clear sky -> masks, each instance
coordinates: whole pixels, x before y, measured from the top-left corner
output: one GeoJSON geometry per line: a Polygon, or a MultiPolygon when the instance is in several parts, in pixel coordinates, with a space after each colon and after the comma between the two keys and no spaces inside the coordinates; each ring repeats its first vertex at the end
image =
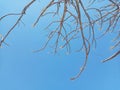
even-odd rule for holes
{"type": "MultiPolygon", "coordinates": [[[[24,24],[20,23],[9,36],[7,40],[6,41],[10,46],[8,47],[4,45],[3,46],[0,50],[0,90],[120,90],[120,57],[117,57],[111,61],[105,63],[101,63],[101,60],[109,56],[114,52],[109,49],[109,48],[112,43],[112,35],[111,37],[109,33],[105,38],[99,40],[96,50],[93,49],[91,54],[90,54],[87,66],[85,70],[79,78],[73,81],[70,80],[70,78],[76,75],[79,71],[79,69],[83,62],[84,56],[83,54],[74,52],[74,51],[69,55],[67,55],[61,51],[54,55],[50,53],[49,53],[51,49],[47,48],[47,49],[41,52],[37,53],[33,53],[32,51],[37,49],[40,48],[46,37],[46,32],[47,31],[43,30],[42,25],[46,25],[45,21],[47,20],[47,17],[42,20],[41,21],[40,25],[34,28],[33,29],[32,24],[39,13],[39,8],[41,9],[44,5],[44,4],[48,2],[44,2],[42,5],[40,0],[39,0],[26,12],[28,12],[22,20],[23,20],[24,24]]],[[[24,6],[31,0],[0,0],[0,17],[8,12],[20,12],[23,6],[24,6]]],[[[8,29],[14,22],[17,17],[9,17],[0,22],[0,33],[4,34],[8,29]]],[[[75,47],[77,47],[77,44],[71,44],[75,47]]]]}

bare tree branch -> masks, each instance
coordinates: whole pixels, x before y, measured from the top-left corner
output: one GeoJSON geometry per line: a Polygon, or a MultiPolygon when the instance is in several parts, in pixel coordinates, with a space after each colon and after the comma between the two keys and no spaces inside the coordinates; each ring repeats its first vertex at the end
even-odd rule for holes
{"type": "Polygon", "coordinates": [[[0,42],[0,47],[2,44],[8,36],[14,29],[20,21],[26,12],[26,10],[36,1],[34,0],[33,0],[25,6],[20,14],[8,14],[1,17],[0,20],[1,20],[6,17],[12,15],[20,15],[16,22],[10,29],[3,38],[0,42]]]}
{"type": "MultiPolygon", "coordinates": [[[[42,17],[49,15],[51,15],[53,19],[52,20],[46,27],[46,29],[47,29],[51,28],[54,24],[56,25],[53,29],[49,31],[47,39],[45,43],[42,48],[39,49],[34,51],[34,52],[38,52],[44,50],[48,46],[50,41],[54,41],[54,53],[57,53],[58,50],[62,48],[66,48],[66,50],[69,54],[71,50],[71,41],[73,41],[75,39],[79,39],[80,42],[77,42],[81,44],[80,49],[76,50],[79,51],[79,52],[83,50],[84,50],[85,57],[84,62],[80,69],[80,70],[76,76],[70,79],[73,80],[74,80],[78,78],[85,69],[89,58],[89,54],[91,50],[91,47],[94,43],[96,48],[96,42],[98,39],[95,34],[96,31],[97,33],[98,27],[103,31],[102,35],[99,36],[99,38],[101,38],[107,34],[109,32],[110,32],[117,35],[114,40],[115,45],[111,48],[114,49],[118,48],[116,52],[112,55],[106,59],[101,62],[105,62],[111,60],[116,57],[120,54],[120,10],[120,1],[118,0],[108,0],[108,3],[97,8],[97,7],[92,6],[96,1],[96,3],[99,1],[95,0],[87,0],[85,1],[81,0],[50,0],[48,4],[44,7],[43,8],[40,12],[33,25],[34,27],[39,24],[38,23],[42,17]],[[54,7],[54,11],[51,11],[48,9],[52,7],[54,7]],[[87,7],[85,4],[86,1],[89,1],[88,2],[89,5],[87,7]],[[53,17],[57,16],[58,17],[57,20],[53,17]],[[61,40],[63,41],[61,44],[61,40]],[[92,13],[89,12],[93,11],[92,12],[92,13]],[[93,12],[94,14],[94,15],[92,14],[93,12]]],[[[8,45],[5,41],[8,36],[14,29],[18,24],[26,13],[27,9],[37,0],[33,0],[27,4],[20,13],[10,13],[0,17],[0,21],[6,17],[11,16],[19,16],[19,17],[15,23],[13,25],[8,31],[4,37],[2,36],[3,37],[0,42],[0,46],[1,46],[3,42],[4,44],[8,45]]],[[[100,1],[102,2],[106,1],[104,0],[100,1]]]]}

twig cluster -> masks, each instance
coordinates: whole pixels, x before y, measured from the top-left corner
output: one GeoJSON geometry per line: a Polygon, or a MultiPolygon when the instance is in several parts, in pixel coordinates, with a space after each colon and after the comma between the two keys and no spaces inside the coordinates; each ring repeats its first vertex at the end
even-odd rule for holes
{"type": "MultiPolygon", "coordinates": [[[[96,44],[97,37],[96,39],[95,34],[95,29],[96,31],[95,25],[99,25],[100,27],[100,29],[104,29],[105,32],[99,37],[101,37],[105,35],[109,32],[113,33],[116,32],[118,34],[114,40],[117,43],[111,48],[113,49],[118,47],[118,51],[114,54],[112,55],[108,58],[102,61],[105,62],[112,59],[120,54],[120,48],[119,50],[120,44],[120,19],[120,2],[117,0],[109,0],[108,4],[106,5],[102,5],[104,6],[99,8],[89,7],[94,3],[98,1],[96,0],[87,0],[89,1],[89,5],[87,8],[84,2],[86,1],[78,0],[50,0],[50,2],[43,8],[38,17],[33,25],[34,27],[37,25],[41,18],[47,15],[52,15],[54,19],[55,15],[56,16],[60,17],[56,20],[51,21],[46,28],[47,29],[49,28],[54,24],[58,25],[48,34],[48,38],[47,40],[41,49],[35,51],[33,52],[38,52],[45,49],[48,45],[51,40],[54,39],[54,53],[58,53],[56,52],[61,48],[66,48],[67,52],[70,53],[71,49],[71,41],[77,38],[78,39],[80,39],[81,46],[79,50],[78,51],[84,50],[85,54],[85,59],[83,64],[81,68],[80,67],[80,71],[77,76],[76,76],[70,79],[73,80],[79,77],[84,70],[87,64],[87,62],[91,47],[91,45],[96,44]],[[91,12],[96,13],[97,17],[95,18],[91,15],[90,11],[93,11],[91,12]],[[49,8],[51,8],[53,7],[56,9],[53,11],[49,11],[49,8]],[[106,24],[107,24],[106,28],[104,28],[102,27],[106,24]],[[61,43],[61,40],[65,41],[63,42],[65,43],[61,43]],[[68,28],[69,26],[69,30],[68,28]]],[[[4,37],[2,36],[3,37],[0,42],[0,46],[4,43],[9,34],[11,33],[21,20],[26,13],[27,9],[37,0],[33,0],[27,4],[20,13],[12,13],[4,15],[5,16],[0,17],[0,21],[6,17],[13,15],[15,16],[15,15],[19,16],[19,17],[16,22],[8,31],[4,37]]]]}

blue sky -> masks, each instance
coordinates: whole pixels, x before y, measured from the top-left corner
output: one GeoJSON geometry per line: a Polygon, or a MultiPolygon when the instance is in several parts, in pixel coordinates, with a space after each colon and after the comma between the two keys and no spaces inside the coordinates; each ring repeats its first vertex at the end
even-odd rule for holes
{"type": "MultiPolygon", "coordinates": [[[[117,57],[111,61],[105,63],[101,63],[101,60],[108,56],[109,56],[114,52],[109,49],[109,48],[112,43],[112,36],[109,34],[103,38],[99,40],[96,50],[93,49],[93,52],[91,53],[90,54],[87,66],[85,70],[82,74],[77,80],[71,81],[70,78],[74,76],[78,73],[79,69],[83,62],[84,56],[82,53],[77,53],[73,51],[70,55],[66,55],[65,53],[61,51],[54,55],[50,53],[50,49],[48,48],[42,52],[36,53],[31,52],[36,49],[40,48],[46,37],[46,32],[43,28],[41,24],[34,28],[33,29],[32,24],[39,13],[39,8],[43,7],[46,2],[45,1],[42,5],[39,0],[35,2],[35,4],[27,11],[27,15],[23,18],[23,20],[25,24],[21,24],[14,29],[14,30],[9,36],[6,41],[6,42],[10,44],[10,46],[8,47],[4,45],[3,46],[0,50],[0,90],[119,90],[120,88],[120,60],[119,62],[120,57],[117,57]]],[[[12,0],[12,4],[10,0],[0,0],[0,17],[8,12],[19,12],[22,8],[22,7],[26,5],[30,0],[12,0]]],[[[0,33],[4,34],[9,27],[14,23],[16,18],[12,17],[9,17],[0,22],[0,33]]],[[[46,18],[40,21],[46,25],[46,18]]],[[[77,47],[77,44],[71,44],[75,47],[77,47]]]]}

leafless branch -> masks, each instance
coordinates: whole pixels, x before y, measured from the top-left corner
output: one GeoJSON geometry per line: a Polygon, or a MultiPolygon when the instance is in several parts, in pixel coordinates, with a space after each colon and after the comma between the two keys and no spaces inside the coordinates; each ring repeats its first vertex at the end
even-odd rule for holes
{"type": "Polygon", "coordinates": [[[15,13],[5,15],[0,18],[0,20],[1,20],[6,17],[12,15],[20,15],[16,22],[10,29],[3,38],[0,42],[0,47],[2,44],[8,36],[14,29],[21,20],[24,15],[29,7],[36,1],[34,0],[33,0],[25,6],[20,14],[13,14],[15,13]]]}
{"type": "MultiPolygon", "coordinates": [[[[108,3],[98,8],[96,7],[92,7],[92,6],[95,2],[99,2],[96,0],[87,0],[89,3],[90,4],[86,7],[83,0],[50,0],[49,2],[40,12],[33,25],[34,27],[37,25],[41,18],[47,15],[51,15],[53,19],[52,20],[46,27],[46,29],[51,28],[54,24],[56,25],[53,29],[49,31],[47,39],[43,47],[33,52],[38,52],[45,49],[48,45],[49,45],[50,41],[54,41],[54,53],[58,53],[56,52],[61,48],[66,48],[67,52],[70,52],[71,50],[71,41],[75,39],[76,38],[80,40],[81,47],[77,51],[81,52],[80,51],[84,50],[85,55],[85,59],[83,64],[81,67],[79,73],[74,77],[70,79],[73,80],[74,80],[79,77],[86,67],[88,60],[89,54],[91,50],[91,47],[94,43],[95,45],[98,38],[95,35],[96,30],[98,30],[98,28],[96,28],[96,26],[100,27],[100,30],[103,30],[103,32],[100,36],[99,38],[103,37],[104,36],[109,32],[113,33],[118,32],[117,34],[119,34],[115,37],[114,41],[116,41],[115,45],[111,48],[114,49],[120,46],[120,1],[118,0],[108,0],[108,3]],[[49,8],[53,7],[54,5],[54,11],[49,11],[49,8]],[[57,16],[58,17],[57,20],[53,17],[57,16]],[[94,12],[94,15],[93,15],[89,12],[94,12]],[[61,40],[63,40],[62,44],[61,41],[61,40]]],[[[12,27],[9,30],[0,42],[0,46],[2,45],[8,36],[14,29],[18,24],[26,13],[27,9],[37,0],[33,0],[27,4],[20,13],[13,13],[7,14],[1,17],[0,16],[0,21],[6,17],[11,16],[19,16],[19,17],[12,27]]],[[[105,62],[110,60],[116,57],[120,54],[120,52],[119,48],[118,48],[116,53],[101,62],[105,62]]]]}

